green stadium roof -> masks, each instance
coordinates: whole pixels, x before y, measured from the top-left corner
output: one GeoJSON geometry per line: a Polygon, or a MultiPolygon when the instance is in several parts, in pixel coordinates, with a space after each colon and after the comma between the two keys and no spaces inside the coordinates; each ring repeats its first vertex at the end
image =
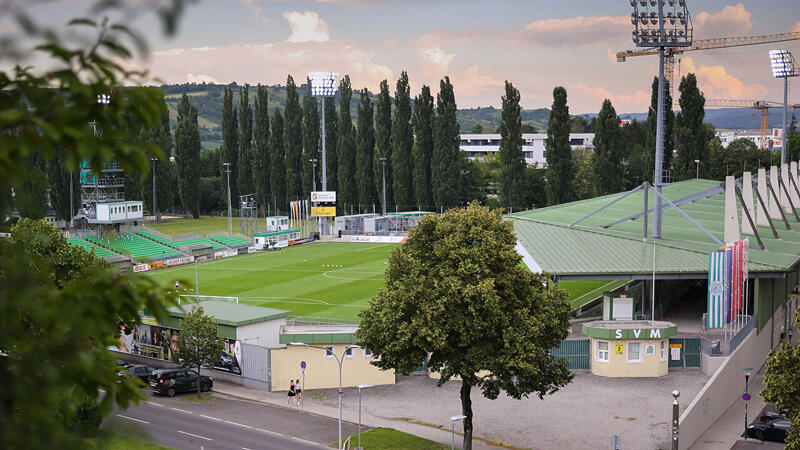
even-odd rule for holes
{"type": "MultiPolygon", "coordinates": [[[[656,255],[653,263],[652,213],[648,215],[648,240],[643,242],[643,221],[641,217],[606,228],[602,227],[643,211],[643,194],[638,191],[571,227],[570,223],[621,196],[616,194],[508,215],[506,217],[514,222],[515,230],[520,244],[542,270],[563,279],[643,279],[651,277],[655,270],[657,278],[706,278],[708,271],[708,254],[720,248],[717,244],[674,209],[667,206],[662,215],[662,239],[655,241],[656,255]]],[[[741,239],[750,238],[749,270],[752,276],[780,277],[797,265],[800,252],[800,226],[790,212],[787,216],[792,230],[786,230],[782,220],[772,220],[781,239],[774,239],[769,226],[756,227],[767,250],[760,251],[755,236],[742,234],[741,239]]],[[[724,214],[724,193],[715,193],[677,206],[723,242],[724,214]]],[[[719,186],[718,181],[695,179],[663,186],[663,194],[673,202],[701,191],[719,186]]],[[[649,190],[648,208],[654,208],[654,193],[649,190]]],[[[741,208],[737,206],[740,226],[743,219],[741,208]]]]}
{"type": "Polygon", "coordinates": [[[286,317],[290,315],[289,311],[275,309],[220,301],[209,300],[196,303],[192,303],[170,307],[168,310],[171,317],[184,318],[194,305],[203,306],[205,316],[214,316],[216,322],[222,325],[239,326],[266,321],[282,317],[286,317]]]}

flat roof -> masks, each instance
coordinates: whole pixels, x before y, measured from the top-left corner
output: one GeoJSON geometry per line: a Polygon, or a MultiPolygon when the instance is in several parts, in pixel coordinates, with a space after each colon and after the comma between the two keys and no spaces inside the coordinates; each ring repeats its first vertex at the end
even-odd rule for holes
{"type": "Polygon", "coordinates": [[[282,325],[279,340],[280,344],[289,344],[295,342],[307,344],[352,344],[356,342],[356,334],[358,330],[358,325],[333,324],[331,325],[282,325]]]}
{"type": "Polygon", "coordinates": [[[204,314],[208,316],[214,316],[216,322],[220,324],[234,326],[241,326],[289,316],[289,311],[263,307],[211,300],[194,303],[189,303],[168,308],[170,316],[180,318],[184,318],[194,305],[201,306],[204,310],[204,314]]]}
{"type": "MultiPolygon", "coordinates": [[[[637,192],[619,201],[573,226],[570,223],[620,197],[620,193],[528,211],[506,215],[514,224],[518,241],[542,270],[563,279],[649,279],[655,273],[657,278],[706,278],[708,271],[708,254],[721,247],[678,212],[667,205],[662,214],[662,239],[652,240],[652,211],[655,204],[654,193],[648,190],[648,240],[643,241],[643,217],[633,217],[643,211],[643,193],[637,192]],[[602,228],[624,218],[630,218],[607,228],[602,228]]],[[[749,270],[751,277],[782,277],[797,264],[800,253],[800,225],[791,213],[786,213],[793,230],[786,230],[782,219],[772,219],[780,239],[774,238],[769,226],[756,226],[766,250],[759,249],[755,236],[742,234],[741,239],[750,237],[749,270]]],[[[706,229],[720,241],[724,241],[724,195],[719,181],[699,179],[692,179],[663,186],[663,194],[673,202],[685,199],[678,207],[706,229]],[[703,191],[705,195],[693,195],[703,191]]],[[[740,226],[743,218],[741,208],[737,205],[740,226]]]]}
{"type": "Polygon", "coordinates": [[[300,232],[300,229],[291,229],[289,230],[281,231],[266,233],[256,233],[255,232],[254,237],[267,237],[281,235],[283,234],[296,233],[300,232]]]}

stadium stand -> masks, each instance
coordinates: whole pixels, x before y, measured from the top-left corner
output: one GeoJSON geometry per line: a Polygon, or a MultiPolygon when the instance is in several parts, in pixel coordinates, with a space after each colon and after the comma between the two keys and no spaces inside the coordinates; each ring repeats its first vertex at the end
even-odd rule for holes
{"type": "Polygon", "coordinates": [[[223,249],[226,247],[222,244],[205,238],[195,238],[197,239],[192,239],[180,241],[173,241],[173,245],[177,247],[188,245],[202,244],[211,247],[215,249],[223,249]]]}
{"type": "Polygon", "coordinates": [[[135,259],[147,258],[154,259],[159,259],[174,256],[182,255],[182,253],[175,249],[150,240],[142,236],[131,233],[126,234],[114,239],[87,237],[86,240],[96,244],[104,246],[118,252],[131,255],[135,259]]]}
{"type": "Polygon", "coordinates": [[[171,241],[149,232],[140,230],[135,232],[135,233],[140,235],[150,240],[156,241],[161,244],[172,248],[177,249],[178,245],[171,241]]]}
{"type": "Polygon", "coordinates": [[[68,238],[68,242],[73,245],[80,247],[90,252],[94,249],[96,257],[102,258],[117,257],[121,255],[100,246],[90,242],[88,242],[80,238],[68,238]]]}
{"type": "Polygon", "coordinates": [[[229,236],[220,235],[216,236],[210,237],[210,239],[217,242],[229,247],[239,247],[252,245],[251,242],[241,238],[229,236]]]}

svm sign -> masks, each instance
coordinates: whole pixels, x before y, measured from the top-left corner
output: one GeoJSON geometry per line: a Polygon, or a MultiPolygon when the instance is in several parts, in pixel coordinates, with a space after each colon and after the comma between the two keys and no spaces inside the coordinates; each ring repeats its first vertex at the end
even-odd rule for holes
{"type": "Polygon", "coordinates": [[[582,325],[582,333],[589,337],[603,339],[631,340],[636,339],[650,339],[652,340],[668,338],[677,334],[677,326],[669,322],[628,321],[625,323],[628,327],[623,326],[615,321],[597,321],[587,323],[582,325]]]}
{"type": "Polygon", "coordinates": [[[615,332],[615,338],[618,339],[631,338],[623,336],[626,334],[629,336],[632,334],[632,338],[637,339],[642,338],[657,339],[661,339],[661,329],[616,329],[615,332]],[[623,334],[623,331],[628,332],[623,334]]]}

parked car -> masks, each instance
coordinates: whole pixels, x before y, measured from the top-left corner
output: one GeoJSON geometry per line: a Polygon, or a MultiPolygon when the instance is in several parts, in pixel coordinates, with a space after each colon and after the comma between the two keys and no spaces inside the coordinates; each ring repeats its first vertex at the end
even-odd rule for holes
{"type": "Polygon", "coordinates": [[[149,366],[143,365],[132,365],[125,368],[128,370],[123,370],[117,373],[119,376],[124,378],[131,377],[135,377],[140,379],[146,384],[148,383],[148,379],[152,372],[157,370],[149,366]]]}
{"type": "Polygon", "coordinates": [[[766,422],[753,423],[747,427],[747,433],[749,437],[753,437],[760,440],[768,440],[780,442],[784,442],[791,426],[790,422],[785,419],[777,419],[766,422]]]}
{"type": "Polygon", "coordinates": [[[132,364],[127,361],[120,359],[116,359],[114,362],[116,365],[125,368],[131,366],[132,364]]]}
{"type": "Polygon", "coordinates": [[[153,371],[148,379],[149,384],[152,390],[156,393],[171,397],[180,392],[196,392],[198,388],[198,383],[202,392],[210,391],[213,386],[213,381],[211,377],[205,376],[200,376],[195,370],[187,369],[163,369],[153,371]]]}

